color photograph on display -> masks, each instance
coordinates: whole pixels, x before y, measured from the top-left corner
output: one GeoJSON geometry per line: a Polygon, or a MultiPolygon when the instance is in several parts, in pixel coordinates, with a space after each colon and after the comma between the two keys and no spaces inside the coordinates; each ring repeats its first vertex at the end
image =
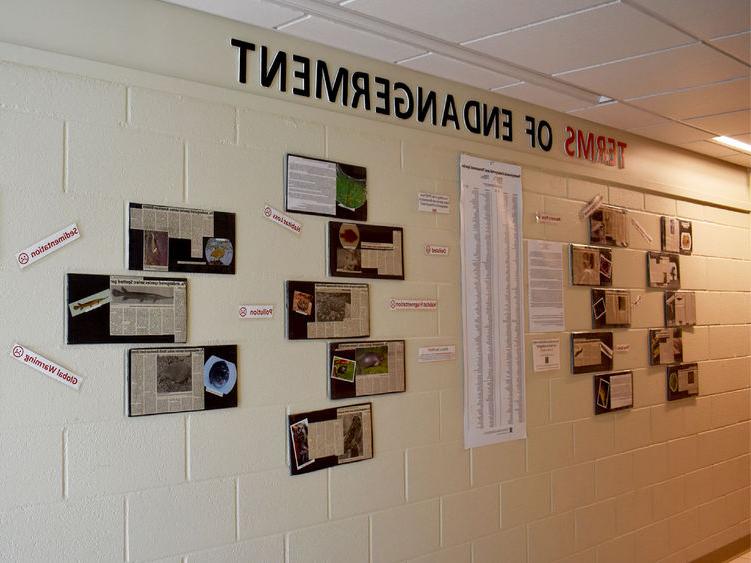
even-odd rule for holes
{"type": "Polygon", "coordinates": [[[597,375],[593,377],[594,397],[594,405],[595,415],[598,415],[633,407],[633,372],[629,371],[624,371],[597,375]]]}
{"type": "Polygon", "coordinates": [[[364,167],[297,155],[287,154],[286,162],[285,211],[334,217],[345,220],[367,221],[367,175],[364,167]]]}
{"type": "Polygon", "coordinates": [[[136,203],[128,203],[128,223],[127,246],[128,269],[163,272],[234,274],[236,246],[235,237],[235,213],[136,203]]]}
{"type": "Polygon", "coordinates": [[[662,329],[649,329],[650,365],[665,365],[681,363],[683,359],[682,328],[666,328],[662,329]]]}
{"type": "Polygon", "coordinates": [[[661,216],[661,247],[663,251],[690,255],[693,249],[692,226],[692,222],[678,218],[661,216]]]}
{"type": "Polygon", "coordinates": [[[286,333],[288,339],[356,338],[369,336],[369,286],[364,284],[288,281],[286,285],[286,333]]]}
{"type": "Polygon", "coordinates": [[[66,275],[65,293],[66,299],[66,344],[141,343],[183,343],[187,341],[187,279],[119,276],[71,273],[66,275]]]}
{"type": "Polygon", "coordinates": [[[373,439],[371,403],[365,403],[333,408],[288,415],[290,468],[291,476],[324,469],[330,467],[369,459],[373,457],[373,439]]]}
{"type": "Polygon", "coordinates": [[[604,371],[609,371],[613,369],[613,332],[579,332],[571,334],[571,344],[572,374],[590,373],[604,371]]]}
{"type": "Polygon", "coordinates": [[[329,398],[340,399],[405,391],[405,342],[401,340],[383,341],[336,342],[329,344],[329,398]]]}
{"type": "Polygon", "coordinates": [[[592,318],[593,328],[614,327],[628,327],[631,323],[631,295],[629,290],[591,289],[592,313],[592,318]]]}
{"type": "Polygon", "coordinates": [[[612,285],[612,254],[611,249],[572,244],[570,247],[571,275],[572,285],[593,286],[608,286],[612,285]]]}
{"type": "Polygon", "coordinates": [[[699,368],[697,363],[691,363],[671,366],[667,366],[666,372],[667,396],[668,401],[678,400],[699,395],[699,368]]]}
{"type": "Polygon", "coordinates": [[[329,274],[333,277],[344,277],[404,280],[403,239],[403,228],[395,227],[336,222],[331,221],[328,227],[328,240],[329,274]]]}
{"type": "Polygon", "coordinates": [[[589,216],[590,242],[592,244],[605,245],[623,247],[629,247],[629,219],[627,210],[622,208],[604,205],[602,205],[589,216]]]}
{"type": "Polygon", "coordinates": [[[648,286],[653,288],[676,289],[680,289],[680,271],[679,254],[665,253],[649,251],[647,255],[648,286]]]}
{"type": "Polygon", "coordinates": [[[237,345],[221,345],[219,346],[159,348],[141,348],[128,350],[128,416],[133,417],[172,413],[232,408],[237,406],[237,345]]]}

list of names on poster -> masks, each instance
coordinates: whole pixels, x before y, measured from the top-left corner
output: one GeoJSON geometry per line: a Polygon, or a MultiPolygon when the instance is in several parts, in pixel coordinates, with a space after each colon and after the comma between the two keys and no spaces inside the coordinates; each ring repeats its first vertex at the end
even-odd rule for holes
{"type": "Polygon", "coordinates": [[[476,447],[526,437],[526,424],[524,403],[524,357],[521,252],[521,169],[517,166],[461,155],[461,226],[465,399],[464,411],[465,431],[465,447],[476,447]]]}

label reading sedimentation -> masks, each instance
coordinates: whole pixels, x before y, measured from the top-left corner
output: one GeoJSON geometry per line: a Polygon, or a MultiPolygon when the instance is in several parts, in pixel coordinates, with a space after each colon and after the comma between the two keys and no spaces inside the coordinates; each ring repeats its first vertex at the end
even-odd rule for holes
{"type": "Polygon", "coordinates": [[[74,389],[79,390],[82,383],[82,378],[69,370],[28,349],[14,342],[11,351],[11,356],[18,361],[55,380],[74,389]]]}
{"type": "Polygon", "coordinates": [[[430,244],[426,244],[425,251],[426,255],[431,256],[448,256],[449,252],[449,246],[442,246],[430,244]]]}
{"type": "Polygon", "coordinates": [[[80,231],[77,225],[74,223],[52,234],[33,245],[16,253],[16,260],[20,267],[22,269],[28,266],[67,245],[80,237],[80,231]]]}
{"type": "Polygon", "coordinates": [[[389,302],[389,308],[392,310],[422,310],[429,311],[436,310],[438,305],[437,300],[427,299],[400,299],[392,298],[389,302]]]}
{"type": "Polygon", "coordinates": [[[272,305],[255,305],[248,304],[239,306],[238,314],[240,319],[269,319],[273,318],[274,306],[272,305]]]}
{"type": "Polygon", "coordinates": [[[418,192],[418,211],[423,212],[428,212],[444,214],[448,214],[450,211],[450,197],[446,195],[424,192],[418,192]]]}
{"type": "Polygon", "coordinates": [[[276,209],[268,205],[265,205],[263,211],[264,216],[271,221],[282,227],[287,229],[296,234],[300,234],[302,229],[302,224],[298,222],[276,209]]]}
{"type": "Polygon", "coordinates": [[[437,346],[420,347],[418,350],[418,356],[417,361],[420,363],[424,363],[446,361],[456,360],[456,345],[441,345],[437,346]]]}

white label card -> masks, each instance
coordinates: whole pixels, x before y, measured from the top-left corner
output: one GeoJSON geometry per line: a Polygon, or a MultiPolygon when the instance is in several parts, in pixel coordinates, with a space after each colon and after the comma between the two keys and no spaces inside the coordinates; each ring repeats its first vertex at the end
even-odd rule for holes
{"type": "Polygon", "coordinates": [[[426,255],[431,256],[448,256],[449,252],[449,246],[443,246],[428,244],[425,245],[425,251],[426,255]]]}
{"type": "Polygon", "coordinates": [[[427,299],[401,299],[391,298],[388,304],[390,310],[424,310],[429,311],[436,310],[438,305],[437,300],[427,299]]]}
{"type": "Polygon", "coordinates": [[[77,225],[74,223],[52,234],[29,247],[20,251],[16,255],[16,260],[20,268],[22,269],[30,265],[76,240],[80,237],[80,231],[77,225]]]}
{"type": "Polygon", "coordinates": [[[630,352],[631,346],[630,344],[617,344],[619,345],[615,345],[615,352],[618,353],[625,353],[630,352]]]}
{"type": "Polygon", "coordinates": [[[539,372],[559,370],[561,366],[560,339],[554,338],[552,339],[536,340],[532,342],[533,363],[534,371],[539,372]]]}
{"type": "Polygon", "coordinates": [[[420,363],[424,363],[445,361],[456,360],[456,345],[442,345],[440,346],[419,347],[418,352],[418,356],[417,361],[420,363]]]}
{"type": "Polygon", "coordinates": [[[587,218],[600,208],[602,204],[603,197],[601,194],[597,194],[593,199],[580,209],[580,216],[582,219],[587,218]]]}
{"type": "Polygon", "coordinates": [[[73,388],[78,391],[83,381],[81,377],[21,345],[14,343],[11,350],[11,356],[18,361],[47,376],[56,381],[73,388]]]}
{"type": "Polygon", "coordinates": [[[274,305],[259,305],[245,304],[239,306],[238,315],[240,319],[269,319],[273,318],[274,309],[274,305]]]}
{"type": "Polygon", "coordinates": [[[560,224],[562,220],[561,216],[547,213],[539,213],[539,212],[535,214],[536,223],[541,224],[560,224]]]}
{"type": "Polygon", "coordinates": [[[450,211],[450,197],[446,195],[424,192],[418,192],[418,211],[423,212],[431,212],[443,214],[448,214],[450,211]]]}
{"type": "Polygon", "coordinates": [[[284,228],[296,234],[300,234],[302,229],[302,224],[298,222],[276,209],[268,205],[265,205],[263,211],[264,216],[269,220],[284,228]]]}

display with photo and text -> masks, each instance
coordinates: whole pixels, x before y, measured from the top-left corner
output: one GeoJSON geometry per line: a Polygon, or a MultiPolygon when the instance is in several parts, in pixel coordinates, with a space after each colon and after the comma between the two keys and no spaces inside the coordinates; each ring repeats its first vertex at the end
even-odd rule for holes
{"type": "Polygon", "coordinates": [[[675,254],[648,251],[647,258],[648,286],[653,288],[676,289],[680,289],[680,270],[679,255],[675,254]]]}
{"type": "Polygon", "coordinates": [[[681,291],[665,291],[665,318],[666,326],[694,326],[696,323],[696,307],[695,292],[681,291]]]}
{"type": "Polygon", "coordinates": [[[130,349],[128,353],[128,416],[132,417],[181,412],[210,410],[237,407],[237,345],[218,345],[216,346],[130,349]]]}
{"type": "Polygon", "coordinates": [[[187,280],[179,278],[161,278],[116,276],[72,273],[66,275],[66,344],[142,343],[184,343],[187,339],[187,280]]]}
{"type": "Polygon", "coordinates": [[[372,403],[364,403],[341,407],[288,415],[290,467],[291,476],[339,465],[373,458],[372,403]]]}
{"type": "Polygon", "coordinates": [[[609,371],[613,369],[613,332],[579,332],[571,334],[571,342],[572,374],[591,373],[605,371],[609,371]]]}
{"type": "Polygon", "coordinates": [[[683,361],[682,328],[665,328],[663,329],[649,329],[649,335],[650,357],[650,365],[666,365],[679,363],[683,361]]]}
{"type": "Polygon", "coordinates": [[[235,213],[135,203],[128,203],[128,228],[127,243],[128,269],[133,270],[235,274],[235,213]]]}
{"type": "Polygon", "coordinates": [[[367,192],[366,171],[364,167],[297,155],[287,154],[286,162],[285,210],[291,212],[328,216],[346,220],[367,221],[367,192]]]}
{"type": "Polygon", "coordinates": [[[661,247],[663,251],[691,255],[693,246],[692,231],[692,222],[678,218],[661,216],[661,247]]]}
{"type": "Polygon", "coordinates": [[[573,285],[594,286],[608,286],[612,285],[612,254],[611,249],[571,244],[570,249],[571,271],[571,280],[573,285]]]}
{"type": "Polygon", "coordinates": [[[628,327],[631,323],[631,295],[629,290],[592,289],[591,292],[593,328],[614,327],[628,327]]]}
{"type": "Polygon", "coordinates": [[[287,281],[286,286],[286,331],[288,339],[356,338],[369,336],[369,286],[365,284],[354,284],[298,281],[287,281]]]}
{"type": "Polygon", "coordinates": [[[668,401],[678,400],[698,395],[699,393],[699,368],[697,363],[686,364],[667,366],[666,373],[667,397],[668,401]]]}
{"type": "Polygon", "coordinates": [[[629,222],[628,211],[624,208],[602,205],[589,216],[590,243],[594,244],[624,247],[629,247],[629,222]]]}
{"type": "Polygon", "coordinates": [[[594,405],[595,415],[626,409],[633,407],[633,372],[629,371],[617,372],[597,375],[593,377],[594,397],[594,405]]]}
{"type": "Polygon", "coordinates": [[[329,275],[333,277],[344,277],[404,280],[403,239],[403,228],[338,222],[331,221],[328,228],[329,275]]]}
{"type": "Polygon", "coordinates": [[[338,342],[329,344],[329,395],[331,399],[339,399],[381,394],[405,392],[405,342],[401,340],[383,341],[338,342]]]}

